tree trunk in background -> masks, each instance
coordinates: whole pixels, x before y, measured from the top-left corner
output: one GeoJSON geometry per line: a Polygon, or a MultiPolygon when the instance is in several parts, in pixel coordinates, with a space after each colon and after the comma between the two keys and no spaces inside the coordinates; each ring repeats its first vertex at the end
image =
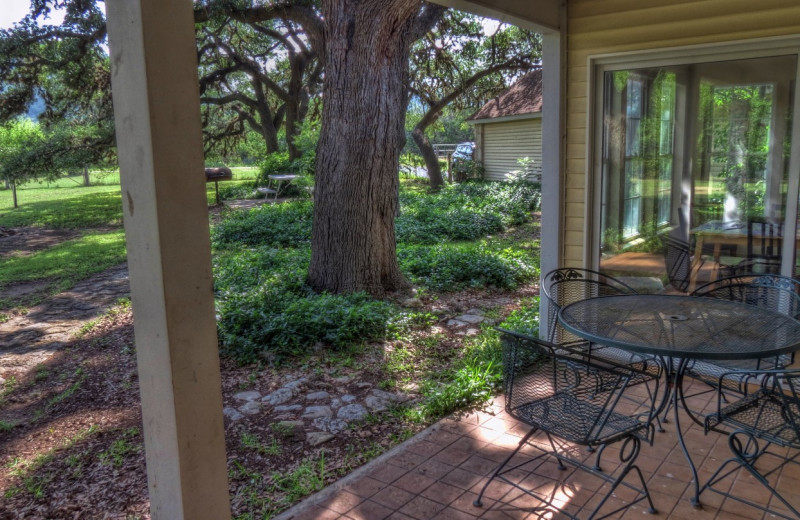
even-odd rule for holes
{"type": "Polygon", "coordinates": [[[83,171],[83,178],[84,186],[90,186],[90,182],[89,171],[88,166],[84,166],[83,171]]]}
{"type": "Polygon", "coordinates": [[[18,208],[17,192],[16,187],[16,183],[13,179],[11,182],[12,195],[13,203],[13,208],[18,208]]]}
{"type": "Polygon", "coordinates": [[[322,10],[325,27],[325,80],[321,135],[317,150],[311,261],[308,281],[315,290],[336,293],[364,291],[377,296],[407,288],[408,284],[401,272],[397,261],[394,224],[397,206],[399,155],[404,142],[404,119],[409,52],[413,23],[421,5],[420,0],[324,0],[322,10]]]}
{"type": "Polygon", "coordinates": [[[428,177],[432,189],[437,190],[443,186],[444,182],[438,157],[428,138],[424,135],[424,129],[417,126],[412,132],[412,136],[420,151],[425,162],[428,177]]]}

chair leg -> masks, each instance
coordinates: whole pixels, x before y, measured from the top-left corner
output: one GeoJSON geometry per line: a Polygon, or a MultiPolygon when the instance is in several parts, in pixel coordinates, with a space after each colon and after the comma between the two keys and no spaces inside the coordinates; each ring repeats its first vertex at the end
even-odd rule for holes
{"type": "Polygon", "coordinates": [[[703,486],[700,490],[700,494],[707,489],[727,497],[764,511],[771,515],[789,519],[795,519],[800,518],[800,512],[785,499],[754,466],[757,459],[766,452],[766,448],[759,448],[758,439],[749,433],[739,430],[730,433],[728,443],[734,456],[724,461],[703,486]],[[793,514],[793,516],[786,515],[732,494],[718,490],[712,487],[717,483],[733,473],[736,468],[723,472],[732,463],[746,470],[757,480],[793,514]],[[744,444],[737,436],[740,434],[748,438],[744,444]]]}
{"type": "Polygon", "coordinates": [[[503,469],[522,448],[531,436],[538,431],[536,428],[532,428],[520,441],[517,447],[498,467],[483,487],[473,503],[474,507],[482,507],[482,497],[491,482],[500,474],[503,469]]]}
{"type": "MultiPolygon", "coordinates": [[[[610,489],[588,517],[587,520],[593,520],[595,516],[605,504],[608,499],[631,471],[635,471],[639,479],[641,486],[641,492],[647,500],[649,505],[648,513],[653,514],[657,513],[642,473],[638,466],[634,465],[639,453],[641,441],[638,437],[634,436],[627,437],[621,446],[619,456],[621,462],[626,464],[612,484],[610,489]]],[[[628,504],[616,510],[606,514],[599,518],[605,518],[615,514],[632,504],[628,504]]]]}

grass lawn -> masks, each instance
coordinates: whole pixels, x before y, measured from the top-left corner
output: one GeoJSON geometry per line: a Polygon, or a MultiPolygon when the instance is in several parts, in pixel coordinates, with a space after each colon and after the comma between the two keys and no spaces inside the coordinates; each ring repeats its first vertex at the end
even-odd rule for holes
{"type": "MultiPolygon", "coordinates": [[[[121,228],[123,221],[118,171],[90,171],[91,186],[82,186],[82,176],[66,177],[50,183],[32,182],[19,187],[17,193],[19,208],[13,208],[12,190],[0,188],[0,227],[13,228],[43,228],[80,231],[84,236],[63,242],[54,247],[21,257],[13,255],[0,259],[0,311],[36,304],[45,298],[68,288],[79,281],[125,261],[126,254],[124,234],[121,228]],[[11,284],[34,283],[39,285],[34,292],[25,292],[25,297],[8,296],[4,292],[11,284]]],[[[221,194],[234,191],[234,187],[250,185],[258,173],[258,169],[250,167],[233,167],[236,181],[219,183],[221,194]]],[[[215,203],[214,184],[206,184],[208,205],[215,203]]],[[[245,193],[249,189],[238,189],[245,193]]]]}
{"type": "Polygon", "coordinates": [[[107,233],[89,233],[73,240],[69,240],[47,249],[25,256],[12,256],[0,259],[0,295],[8,285],[29,282],[39,282],[41,287],[23,298],[5,299],[0,297],[0,309],[7,309],[16,305],[33,305],[47,297],[68,289],[78,282],[126,260],[125,238],[122,229],[107,233]]]}
{"type": "MultiPolygon", "coordinates": [[[[17,188],[18,208],[13,208],[12,190],[0,187],[0,227],[24,227],[31,226],[57,228],[80,229],[122,225],[122,214],[121,197],[118,171],[90,171],[91,186],[82,186],[82,176],[65,177],[51,183],[30,182],[17,188]]],[[[254,167],[233,167],[234,180],[219,183],[221,195],[234,187],[248,185],[258,176],[258,169],[254,167]]],[[[206,187],[208,205],[215,204],[214,184],[210,183],[206,187]]]]}

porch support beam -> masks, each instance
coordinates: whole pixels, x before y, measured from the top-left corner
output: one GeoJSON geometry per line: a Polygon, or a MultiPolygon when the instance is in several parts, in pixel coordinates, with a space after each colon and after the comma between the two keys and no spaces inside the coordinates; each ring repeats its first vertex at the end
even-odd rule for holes
{"type": "MultiPolygon", "coordinates": [[[[543,275],[554,269],[562,267],[564,241],[565,171],[566,114],[565,103],[566,67],[564,32],[549,32],[543,34],[543,69],[542,137],[541,230],[540,269],[543,275]]],[[[545,337],[549,333],[547,320],[549,303],[540,291],[540,336],[545,337]]]]}
{"type": "Polygon", "coordinates": [[[106,4],[111,60],[115,118],[132,297],[151,510],[153,519],[230,519],[222,409],[221,386],[212,286],[209,230],[202,141],[192,0],[108,0],[106,4]]]}

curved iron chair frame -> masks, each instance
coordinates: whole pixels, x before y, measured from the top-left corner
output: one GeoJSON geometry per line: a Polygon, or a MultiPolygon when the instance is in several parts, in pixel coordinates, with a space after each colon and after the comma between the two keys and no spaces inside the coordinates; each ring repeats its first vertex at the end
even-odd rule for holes
{"type": "Polygon", "coordinates": [[[724,461],[701,488],[700,494],[708,490],[779,517],[790,519],[800,518],[800,512],[769,482],[768,477],[790,463],[800,465],[800,398],[798,391],[800,384],[800,370],[785,370],[730,371],[720,375],[719,385],[721,389],[723,378],[733,378],[749,382],[749,390],[739,400],[728,404],[722,391],[718,390],[717,411],[706,416],[704,423],[705,432],[719,431],[720,426],[728,428],[728,444],[733,456],[724,461]],[[791,512],[792,516],[730,493],[727,488],[715,487],[743,467],[791,512]],[[776,457],[780,462],[767,471],[756,469],[756,463],[766,456],[776,457]],[[769,449],[772,445],[789,449],[782,454],[769,449]]]}
{"type": "MultiPolygon", "coordinates": [[[[590,360],[607,361],[628,366],[643,374],[648,373],[650,377],[640,377],[634,383],[646,384],[649,397],[652,391],[649,381],[660,376],[661,365],[657,359],[588,341],[568,333],[559,323],[557,317],[560,308],[575,301],[596,297],[623,294],[637,294],[637,291],[620,280],[593,270],[577,268],[562,268],[549,272],[543,277],[541,287],[550,304],[548,308],[548,340],[552,343],[572,349],[585,351],[590,360]]],[[[657,416],[658,431],[664,431],[657,416]]]]}
{"type": "Polygon", "coordinates": [[[611,484],[608,492],[589,514],[586,519],[606,518],[646,499],[651,513],[656,512],[642,473],[636,463],[642,440],[652,444],[655,397],[645,406],[628,406],[622,403],[622,397],[633,381],[643,375],[629,367],[606,362],[589,361],[584,351],[570,349],[518,333],[500,329],[503,348],[503,371],[507,414],[533,427],[513,452],[502,462],[482,488],[474,503],[476,507],[482,506],[483,493],[496,478],[541,501],[543,505],[533,511],[556,512],[577,520],[577,515],[561,508],[552,502],[554,497],[522,486],[523,480],[546,458],[554,459],[560,469],[565,469],[567,464],[600,478],[611,484]],[[598,516],[609,498],[620,485],[637,492],[637,498],[615,510],[598,516]],[[611,474],[601,470],[600,462],[605,446],[620,441],[619,466],[611,474]],[[593,466],[570,454],[570,444],[602,447],[593,466]],[[532,437],[540,431],[546,434],[548,449],[532,442],[532,437]],[[632,474],[639,479],[632,483],[624,479],[632,474]]]}
{"type": "MultiPolygon", "coordinates": [[[[737,379],[732,376],[740,371],[755,370],[772,370],[786,368],[794,362],[795,357],[793,353],[760,359],[731,361],[699,361],[687,363],[681,383],[677,385],[682,406],[689,417],[696,423],[703,426],[705,421],[687,404],[690,398],[717,390],[730,394],[734,397],[745,395],[752,381],[746,378],[737,379]],[[687,378],[693,379],[707,385],[707,389],[687,394],[682,381],[687,378]],[[726,377],[721,377],[722,373],[731,374],[726,377]]],[[[786,312],[796,319],[800,317],[800,281],[778,275],[762,275],[735,276],[717,280],[698,287],[691,295],[701,297],[710,297],[739,302],[773,309],[773,304],[780,305],[780,301],[774,303],[766,292],[783,299],[784,305],[790,305],[786,312]]],[[[663,410],[662,422],[667,422],[666,417],[670,408],[668,404],[663,410]]]]}

